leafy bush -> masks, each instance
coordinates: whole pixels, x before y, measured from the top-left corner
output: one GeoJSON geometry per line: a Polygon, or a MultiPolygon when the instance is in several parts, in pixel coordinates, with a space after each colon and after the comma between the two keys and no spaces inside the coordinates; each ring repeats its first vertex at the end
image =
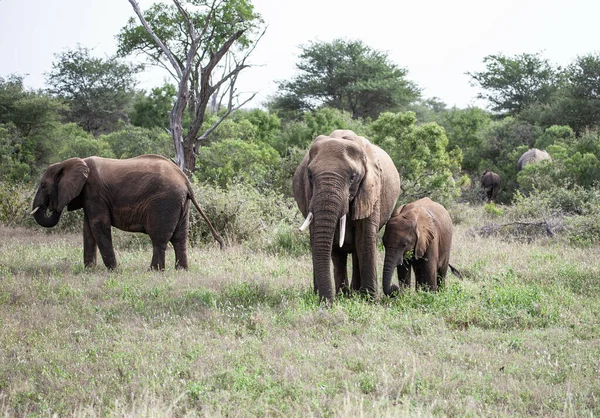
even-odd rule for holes
{"type": "Polygon", "coordinates": [[[201,148],[198,153],[196,177],[202,182],[210,182],[224,189],[234,182],[246,184],[253,187],[269,188],[271,186],[270,175],[272,168],[278,166],[280,158],[276,150],[266,143],[246,141],[239,139],[225,139],[201,148]]]}
{"type": "Polygon", "coordinates": [[[395,114],[387,112],[381,114],[377,120],[371,124],[374,142],[381,146],[390,156],[396,165],[401,176],[404,190],[403,199],[414,200],[427,196],[439,202],[446,202],[457,196],[460,192],[460,183],[455,180],[459,175],[462,154],[459,147],[450,152],[446,150],[448,142],[444,129],[435,123],[417,125],[416,117],[413,112],[399,113],[395,114]]]}
{"type": "MultiPolygon", "coordinates": [[[[301,225],[302,218],[294,200],[283,196],[276,192],[267,190],[260,192],[254,188],[244,184],[234,183],[226,190],[222,188],[208,184],[194,184],[195,195],[203,210],[217,231],[228,245],[244,243],[252,247],[262,248],[269,244],[269,240],[273,239],[274,233],[278,228],[285,228],[281,225],[301,225]]],[[[210,243],[214,241],[206,224],[196,210],[192,209],[190,215],[190,243],[210,243]]]]}
{"type": "Polygon", "coordinates": [[[147,128],[128,126],[118,131],[104,135],[99,136],[97,140],[105,142],[109,145],[115,157],[120,159],[133,157],[145,154],[156,154],[169,157],[173,155],[173,145],[170,135],[161,128],[147,128]]]}
{"type": "Polygon", "coordinates": [[[23,184],[16,184],[4,182],[0,182],[0,223],[11,226],[18,225],[23,225],[28,216],[28,209],[30,206],[32,194],[30,191],[30,187],[23,184]]]}
{"type": "Polygon", "coordinates": [[[567,220],[567,228],[568,232],[567,235],[569,243],[576,246],[587,247],[600,243],[600,209],[596,209],[595,213],[585,216],[575,216],[567,220]]]}

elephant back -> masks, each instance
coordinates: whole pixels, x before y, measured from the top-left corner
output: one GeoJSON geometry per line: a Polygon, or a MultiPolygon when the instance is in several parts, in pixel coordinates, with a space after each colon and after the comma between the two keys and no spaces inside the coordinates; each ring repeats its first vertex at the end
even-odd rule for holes
{"type": "Polygon", "coordinates": [[[527,164],[534,162],[538,162],[544,160],[552,161],[551,157],[546,151],[535,148],[531,148],[523,154],[519,159],[517,165],[519,171],[523,169],[527,164]]]}

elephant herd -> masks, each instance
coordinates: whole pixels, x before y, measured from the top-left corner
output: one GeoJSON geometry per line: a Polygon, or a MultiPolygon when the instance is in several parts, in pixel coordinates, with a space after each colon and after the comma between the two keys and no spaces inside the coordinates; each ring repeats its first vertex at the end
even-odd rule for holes
{"type": "MultiPolygon", "coordinates": [[[[487,203],[495,202],[501,187],[501,180],[499,174],[489,171],[484,171],[480,180],[481,190],[484,192],[487,203]]],[[[547,161],[552,161],[551,156],[545,151],[536,148],[532,148],[522,154],[517,163],[517,168],[519,172],[528,164],[546,160],[547,161]]]]}
{"type": "MultiPolygon", "coordinates": [[[[442,285],[449,267],[457,275],[461,274],[448,263],[452,240],[452,220],[443,206],[426,198],[395,208],[400,194],[400,177],[394,163],[385,151],[349,130],[335,130],[329,136],[322,135],[315,138],[293,177],[294,196],[300,210],[306,219],[300,230],[309,230],[312,253],[314,290],[329,306],[338,293],[358,292],[374,297],[377,293],[377,241],[379,229],[386,225],[383,241],[385,252],[383,272],[383,290],[386,295],[393,295],[401,287],[391,284],[393,273],[397,269],[399,283],[404,289],[410,285],[411,269],[415,274],[416,285],[435,291],[442,285]],[[352,257],[352,280],[348,279],[347,262],[349,253],[352,257]],[[333,279],[330,269],[333,261],[333,279]]],[[[169,241],[174,247],[177,268],[188,269],[187,248],[190,201],[207,223],[215,240],[223,247],[223,242],[195,199],[189,180],[176,165],[166,158],[155,155],[143,155],[138,157],[120,160],[95,157],[69,159],[49,166],[41,177],[33,202],[32,214],[39,225],[53,228],[59,221],[63,210],[84,209],[83,243],[85,267],[95,266],[98,248],[106,268],[113,269],[117,266],[111,235],[111,227],[131,232],[141,232],[149,235],[154,249],[150,269],[164,270],[166,249],[169,241]]],[[[489,188],[488,199],[494,199],[500,186],[499,176],[487,171],[482,178],[482,187],[489,188]]],[[[532,161],[534,157],[524,159],[523,164],[532,161]]]]}

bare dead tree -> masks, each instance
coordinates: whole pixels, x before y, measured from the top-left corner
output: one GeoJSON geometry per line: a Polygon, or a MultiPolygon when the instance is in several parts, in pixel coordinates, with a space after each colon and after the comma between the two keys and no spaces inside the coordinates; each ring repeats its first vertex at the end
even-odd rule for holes
{"type": "Polygon", "coordinates": [[[235,28],[241,22],[241,26],[227,33],[222,42],[216,42],[224,34],[216,29],[219,24],[223,26],[223,22],[217,22],[221,8],[227,6],[227,0],[213,0],[212,3],[201,2],[206,9],[201,29],[197,29],[194,21],[198,22],[197,15],[192,17],[179,0],[172,0],[184,23],[178,28],[187,32],[187,40],[183,46],[184,56],[177,56],[155,32],[143,14],[136,0],[129,0],[140,22],[153,41],[156,48],[138,47],[137,50],[145,53],[162,67],[166,69],[176,81],[178,90],[176,99],[170,114],[170,133],[172,137],[175,153],[175,163],[189,176],[194,172],[198,148],[202,145],[223,120],[255,97],[256,92],[243,99],[235,86],[241,71],[249,67],[247,60],[264,34],[266,28],[247,46],[238,49],[242,57],[237,57],[232,49],[255,23],[263,22],[259,15],[252,15],[253,24],[244,24],[243,18],[227,27],[235,28]],[[207,109],[213,95],[221,90],[228,93],[224,104],[219,100],[219,107],[223,104],[224,112],[218,120],[202,133],[201,131],[207,109]],[[192,121],[186,133],[183,128],[183,117],[187,107],[192,121]],[[218,69],[223,70],[218,74],[218,69]]]}

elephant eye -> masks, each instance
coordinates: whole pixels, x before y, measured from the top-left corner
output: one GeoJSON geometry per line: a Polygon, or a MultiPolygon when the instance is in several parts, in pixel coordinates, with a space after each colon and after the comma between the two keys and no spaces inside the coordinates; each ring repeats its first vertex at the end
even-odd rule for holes
{"type": "Polygon", "coordinates": [[[355,180],[357,175],[356,172],[352,172],[350,176],[350,183],[353,183],[355,180]]]}
{"type": "Polygon", "coordinates": [[[309,182],[312,183],[313,181],[313,175],[311,170],[308,170],[307,174],[309,182]]]}

